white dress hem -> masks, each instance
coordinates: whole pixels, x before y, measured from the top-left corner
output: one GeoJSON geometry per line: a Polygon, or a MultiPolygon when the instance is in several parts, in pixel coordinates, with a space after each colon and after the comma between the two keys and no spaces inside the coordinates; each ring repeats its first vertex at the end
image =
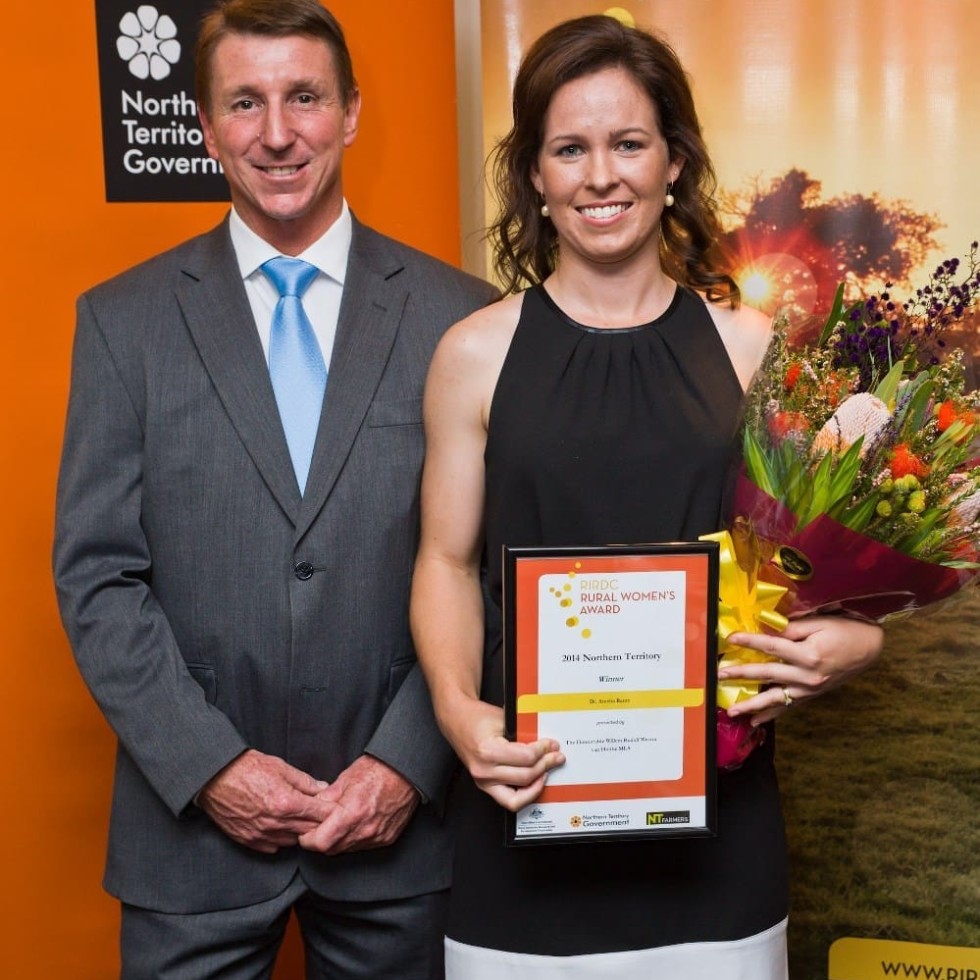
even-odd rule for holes
{"type": "Polygon", "coordinates": [[[614,980],[649,980],[654,977],[690,980],[788,980],[786,933],[787,923],[786,918],[769,929],[755,935],[732,941],[691,943],[647,949],[567,956],[553,956],[510,952],[473,946],[446,938],[446,980],[614,980]]]}

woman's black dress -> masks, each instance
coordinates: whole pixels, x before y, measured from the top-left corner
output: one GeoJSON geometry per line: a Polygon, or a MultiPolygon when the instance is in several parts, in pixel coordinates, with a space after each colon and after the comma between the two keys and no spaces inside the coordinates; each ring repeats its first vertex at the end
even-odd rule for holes
{"type": "MultiPolygon", "coordinates": [[[[742,392],[724,346],[701,298],[679,287],[668,310],[654,322],[629,329],[589,329],[569,319],[540,285],[525,294],[520,320],[493,396],[486,452],[486,535],[491,602],[483,697],[502,704],[502,666],[499,641],[502,546],[577,546],[693,539],[722,526],[724,489],[731,470],[742,392]]],[[[449,936],[458,942],[514,952],[569,955],[649,948],[679,943],[735,940],[767,930],[787,915],[785,842],[770,739],[740,770],[719,775],[718,837],[504,848],[504,812],[463,773],[452,797],[458,828],[449,936]]]]}

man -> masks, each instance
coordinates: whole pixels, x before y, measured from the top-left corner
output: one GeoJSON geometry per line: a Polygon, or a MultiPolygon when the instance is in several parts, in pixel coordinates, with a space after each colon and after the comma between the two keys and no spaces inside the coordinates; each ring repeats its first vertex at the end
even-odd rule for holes
{"type": "Polygon", "coordinates": [[[197,52],[199,112],[209,154],[222,162],[234,208],[224,224],[92,290],[79,300],[71,395],[59,489],[55,571],[62,613],[80,669],[119,739],[105,887],[122,901],[123,977],[267,977],[293,907],[305,938],[309,976],[429,978],[441,975],[442,916],[450,868],[440,806],[453,759],[437,731],[409,635],[406,606],[418,529],[417,498],[422,450],[421,393],[429,356],[444,329],[493,297],[491,287],[365,228],[350,215],[342,192],[342,160],[357,131],[360,101],[341,27],[315,0],[224,0],[204,21],[197,52]],[[302,286],[286,284],[283,269],[301,270],[302,286]]]}

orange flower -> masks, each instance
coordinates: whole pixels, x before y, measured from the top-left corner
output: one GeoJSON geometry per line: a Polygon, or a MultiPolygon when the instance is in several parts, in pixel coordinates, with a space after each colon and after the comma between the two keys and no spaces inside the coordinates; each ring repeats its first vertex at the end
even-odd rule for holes
{"type": "Polygon", "coordinates": [[[940,432],[944,432],[957,420],[958,416],[955,404],[948,400],[941,403],[937,411],[938,421],[938,428],[940,432]]]}
{"type": "Polygon", "coordinates": [[[897,479],[910,474],[918,478],[927,476],[930,468],[912,452],[906,443],[896,445],[892,455],[890,467],[893,477],[897,479]]]}
{"type": "Polygon", "coordinates": [[[969,428],[976,424],[977,419],[974,413],[968,410],[958,411],[956,403],[950,400],[941,403],[937,410],[937,426],[940,432],[945,432],[957,421],[962,422],[964,426],[969,428]]]}
{"type": "Polygon", "coordinates": [[[792,392],[798,381],[803,368],[800,362],[793,362],[788,368],[784,377],[784,387],[788,392],[792,392]]]}
{"type": "Polygon", "coordinates": [[[810,424],[804,413],[792,411],[779,411],[769,418],[768,425],[770,434],[775,440],[783,439],[792,434],[804,433],[810,428],[810,424]]]}
{"type": "Polygon", "coordinates": [[[821,386],[821,390],[828,403],[832,408],[836,408],[840,402],[848,393],[849,389],[846,377],[842,377],[838,372],[834,372],[821,386]]]}

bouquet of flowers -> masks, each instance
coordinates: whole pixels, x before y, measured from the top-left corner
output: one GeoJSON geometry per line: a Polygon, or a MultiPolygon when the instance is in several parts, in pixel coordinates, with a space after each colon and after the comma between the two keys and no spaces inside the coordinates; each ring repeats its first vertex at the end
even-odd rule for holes
{"type": "MultiPolygon", "coordinates": [[[[947,329],[970,313],[980,292],[980,258],[974,242],[965,265],[955,258],[944,261],[914,295],[901,304],[886,291],[848,306],[841,286],[818,342],[794,350],[780,327],[748,396],[743,432],[743,464],[734,493],[729,540],[743,575],[742,591],[778,588],[769,605],[788,617],[814,612],[842,611],[879,622],[936,603],[976,580],[980,569],[980,466],[976,448],[980,427],[980,392],[967,390],[963,351],[947,346],[947,329]]],[[[756,692],[757,685],[741,684],[718,690],[722,708],[756,692]]],[[[722,630],[722,664],[765,658],[725,644],[722,630]]],[[[741,619],[733,628],[760,628],[741,619]]]]}

